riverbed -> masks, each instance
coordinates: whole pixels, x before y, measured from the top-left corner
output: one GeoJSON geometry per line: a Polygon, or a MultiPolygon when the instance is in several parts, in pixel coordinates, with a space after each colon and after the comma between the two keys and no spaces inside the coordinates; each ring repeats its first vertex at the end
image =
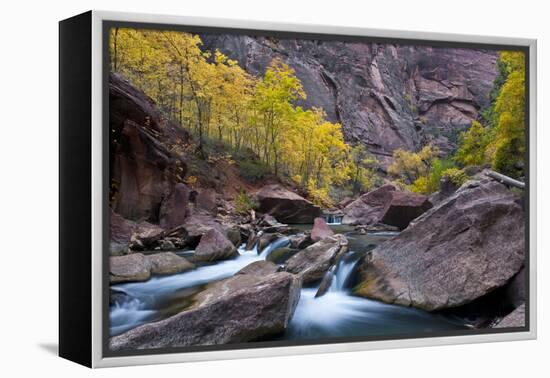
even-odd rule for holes
{"type": "MultiPolygon", "coordinates": [[[[397,234],[389,232],[361,234],[348,227],[339,225],[330,225],[334,232],[345,234],[349,242],[349,250],[340,261],[330,288],[324,296],[314,298],[319,286],[302,288],[299,302],[289,326],[285,333],[276,338],[289,340],[336,337],[427,334],[436,331],[464,329],[464,325],[452,318],[411,308],[387,304],[351,295],[351,280],[359,258],[367,251],[397,234]]],[[[236,258],[207,265],[200,266],[193,270],[168,276],[156,276],[145,282],[128,283],[111,286],[112,293],[117,294],[110,307],[110,336],[117,335],[143,324],[160,320],[176,314],[190,305],[193,295],[202,290],[207,283],[226,278],[231,276],[252,262],[265,260],[273,250],[289,245],[288,237],[281,237],[271,243],[261,251],[246,249],[244,243],[238,250],[239,254],[236,258]]],[[[302,231],[311,229],[311,225],[294,225],[293,228],[302,231]]],[[[194,251],[180,251],[181,256],[191,256],[194,251]]]]}

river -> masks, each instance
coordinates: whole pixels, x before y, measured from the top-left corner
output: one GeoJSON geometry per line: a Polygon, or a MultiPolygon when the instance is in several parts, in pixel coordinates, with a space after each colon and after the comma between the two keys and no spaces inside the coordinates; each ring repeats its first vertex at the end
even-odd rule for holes
{"type": "MultiPolygon", "coordinates": [[[[415,335],[437,331],[464,329],[464,325],[451,318],[411,308],[387,304],[351,295],[350,279],[361,254],[395,235],[394,233],[378,233],[361,235],[341,225],[332,225],[333,230],[338,233],[344,233],[349,241],[349,250],[335,269],[333,281],[327,293],[321,297],[315,298],[318,287],[304,287],[301,291],[301,296],[295,312],[287,331],[277,339],[303,339],[335,337],[395,335],[415,335]]],[[[110,307],[110,336],[118,335],[142,324],[166,318],[179,312],[190,304],[192,296],[201,290],[207,283],[229,277],[252,262],[263,260],[275,249],[287,246],[290,242],[286,236],[274,241],[261,251],[245,249],[244,244],[239,248],[239,256],[234,259],[201,266],[193,270],[173,275],[154,277],[145,282],[119,284],[111,286],[111,291],[118,294],[114,303],[110,307]]],[[[179,252],[183,257],[191,255],[194,251],[179,252]]],[[[307,230],[311,225],[299,226],[307,230]]]]}

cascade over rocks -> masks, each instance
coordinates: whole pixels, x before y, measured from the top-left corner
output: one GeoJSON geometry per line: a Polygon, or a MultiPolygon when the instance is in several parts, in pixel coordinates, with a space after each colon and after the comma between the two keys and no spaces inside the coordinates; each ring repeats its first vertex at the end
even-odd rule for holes
{"type": "Polygon", "coordinates": [[[337,234],[319,241],[292,256],[287,262],[285,267],[286,271],[296,274],[301,277],[303,284],[313,283],[321,280],[330,267],[335,264],[338,260],[347,250],[348,241],[344,235],[337,234]]]}
{"type": "Polygon", "coordinates": [[[301,286],[299,278],[289,273],[281,272],[267,274],[263,268],[260,272],[249,267],[249,272],[242,272],[230,278],[208,284],[206,289],[195,296],[195,300],[192,306],[175,315],[163,320],[143,325],[110,339],[110,348],[114,351],[197,345],[207,345],[237,343],[252,341],[265,337],[279,334],[287,328],[299,300],[301,286]]]}

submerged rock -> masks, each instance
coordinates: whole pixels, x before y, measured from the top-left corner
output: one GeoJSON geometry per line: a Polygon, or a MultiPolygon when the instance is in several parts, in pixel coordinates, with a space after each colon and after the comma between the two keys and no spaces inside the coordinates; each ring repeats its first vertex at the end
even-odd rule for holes
{"type": "Polygon", "coordinates": [[[267,260],[277,264],[282,264],[292,256],[299,252],[301,250],[297,249],[288,247],[281,247],[283,248],[278,248],[270,252],[266,258],[267,260]]]}
{"type": "Polygon", "coordinates": [[[299,300],[301,284],[299,278],[289,273],[280,272],[264,275],[255,271],[248,274],[238,274],[230,278],[208,284],[206,289],[195,296],[194,304],[185,310],[164,320],[140,326],[110,339],[110,349],[114,351],[186,346],[193,345],[210,345],[247,342],[282,333],[287,328],[299,300]]]}
{"type": "Polygon", "coordinates": [[[315,218],[313,227],[311,233],[311,239],[315,242],[326,238],[330,236],[334,235],[334,233],[330,227],[327,224],[323,218],[317,217],[319,218],[315,218]]]}
{"type": "Polygon", "coordinates": [[[158,254],[146,255],[139,253],[135,253],[123,256],[114,256],[110,258],[110,267],[109,271],[111,284],[126,282],[146,281],[150,278],[152,274],[173,274],[183,272],[194,268],[194,265],[189,262],[185,259],[171,252],[163,252],[158,254]]]}
{"type": "Polygon", "coordinates": [[[313,244],[291,257],[286,264],[286,271],[299,275],[301,277],[304,284],[313,283],[321,280],[330,267],[336,262],[339,256],[346,252],[348,242],[345,236],[337,234],[313,244]]]}
{"type": "Polygon", "coordinates": [[[268,214],[276,218],[278,221],[286,223],[312,223],[315,218],[321,215],[321,209],[308,200],[291,191],[288,190],[279,185],[266,185],[257,194],[259,205],[259,212],[268,214]]]}
{"type": "Polygon", "coordinates": [[[238,254],[237,250],[233,244],[223,233],[213,227],[205,233],[201,238],[199,243],[195,250],[194,257],[198,261],[210,262],[220,260],[229,259],[237,256],[238,254]]]}
{"type": "Polygon", "coordinates": [[[354,288],[355,294],[391,303],[416,307],[431,311],[464,305],[506,284],[523,267],[525,251],[524,213],[517,197],[502,184],[489,180],[465,183],[455,194],[418,218],[402,233],[374,249],[364,260],[360,267],[360,283],[354,288]]]}
{"type": "Polygon", "coordinates": [[[343,209],[344,215],[342,223],[349,225],[370,225],[380,223],[404,229],[408,226],[411,221],[419,216],[430,208],[431,204],[426,196],[406,191],[397,190],[394,186],[388,184],[363,195],[349,204],[343,209]]]}

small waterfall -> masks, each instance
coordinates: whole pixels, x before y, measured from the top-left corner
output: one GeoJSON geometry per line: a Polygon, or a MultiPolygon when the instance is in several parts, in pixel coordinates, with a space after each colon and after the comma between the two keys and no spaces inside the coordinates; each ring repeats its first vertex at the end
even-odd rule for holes
{"type": "Polygon", "coordinates": [[[259,256],[261,260],[265,260],[273,250],[280,248],[286,247],[290,244],[290,240],[289,238],[285,236],[277,239],[271,243],[266,247],[262,250],[259,256]]]}
{"type": "Polygon", "coordinates": [[[349,277],[358,261],[350,258],[351,254],[349,253],[341,258],[336,269],[334,278],[331,287],[330,291],[344,291],[349,277]]]}
{"type": "Polygon", "coordinates": [[[357,262],[357,260],[350,259],[353,253],[349,252],[345,255],[341,257],[339,261],[328,270],[322,280],[317,290],[315,297],[317,298],[322,296],[329,292],[345,292],[347,281],[357,262]]]}
{"type": "Polygon", "coordinates": [[[341,225],[342,223],[343,216],[339,215],[331,214],[326,214],[322,217],[324,218],[327,225],[341,225]]]}
{"type": "Polygon", "coordinates": [[[116,335],[138,326],[160,316],[159,310],[163,308],[158,308],[159,304],[164,299],[173,296],[176,292],[232,276],[247,265],[256,261],[265,260],[273,250],[288,246],[290,242],[289,238],[285,236],[277,239],[267,246],[258,255],[257,244],[250,250],[246,250],[246,244],[242,244],[238,249],[239,254],[236,258],[217,262],[211,265],[205,265],[186,272],[165,276],[156,276],[144,282],[135,282],[113,285],[112,288],[126,294],[126,298],[112,305],[110,311],[110,335],[116,335]]]}

